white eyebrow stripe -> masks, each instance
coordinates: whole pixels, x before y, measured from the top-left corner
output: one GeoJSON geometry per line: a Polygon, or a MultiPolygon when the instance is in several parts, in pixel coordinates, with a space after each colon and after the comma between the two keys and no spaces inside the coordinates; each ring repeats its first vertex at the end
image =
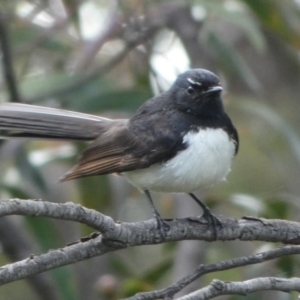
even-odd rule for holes
{"type": "Polygon", "coordinates": [[[198,82],[196,82],[190,78],[187,78],[187,81],[193,85],[203,86],[202,85],[202,84],[198,82]]]}

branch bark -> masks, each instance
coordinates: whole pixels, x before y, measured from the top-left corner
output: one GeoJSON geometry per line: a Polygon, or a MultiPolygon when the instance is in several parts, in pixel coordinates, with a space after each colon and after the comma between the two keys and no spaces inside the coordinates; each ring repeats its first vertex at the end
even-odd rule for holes
{"type": "MultiPolygon", "coordinates": [[[[116,240],[129,246],[147,245],[173,241],[186,240],[196,240],[215,241],[214,228],[208,224],[206,220],[200,217],[194,217],[179,219],[166,220],[170,226],[170,230],[162,237],[156,223],[156,219],[151,219],[143,222],[127,223],[114,222],[112,218],[94,210],[86,208],[80,205],[69,202],[63,204],[37,200],[29,200],[11,199],[11,200],[0,200],[0,216],[11,215],[13,214],[31,216],[39,216],[79,222],[101,232],[103,238],[111,240],[116,240]]],[[[218,240],[233,240],[250,241],[254,240],[258,241],[279,242],[286,244],[300,244],[300,223],[277,219],[269,220],[260,218],[245,217],[241,219],[227,218],[221,218],[222,226],[217,229],[218,240]]]]}
{"type": "MultiPolygon", "coordinates": [[[[161,236],[160,232],[154,219],[141,222],[129,223],[114,222],[112,218],[101,213],[70,202],[62,204],[33,200],[10,199],[0,201],[0,217],[13,214],[20,215],[46,217],[78,222],[85,224],[101,232],[101,234],[81,241],[57,250],[53,250],[38,256],[33,255],[26,259],[4,266],[0,268],[0,285],[40,273],[55,268],[80,261],[124,248],[143,245],[150,245],[172,241],[189,240],[196,240],[215,241],[214,229],[201,217],[167,220],[171,230],[166,232],[165,236],[161,236]]],[[[222,226],[218,228],[218,240],[235,240],[248,241],[252,240],[274,242],[280,242],[286,244],[300,244],[300,223],[281,220],[271,220],[246,217],[239,220],[231,218],[221,219],[222,226]]],[[[290,246],[251,256],[238,258],[209,265],[200,265],[194,272],[167,289],[150,294],[140,295],[131,299],[152,299],[169,296],[169,293],[174,294],[193,281],[206,273],[229,269],[273,259],[281,256],[300,253],[300,246],[290,246]]],[[[222,293],[234,289],[222,283],[222,293]]],[[[212,285],[205,288],[210,291],[216,288],[212,285]]],[[[197,291],[206,295],[206,290],[197,291]]],[[[288,287],[298,287],[294,283],[288,287]]],[[[202,298],[195,294],[198,300],[202,298]]],[[[280,283],[276,283],[280,288],[280,283]]]]}
{"type": "Polygon", "coordinates": [[[205,300],[214,298],[221,295],[231,295],[235,294],[240,295],[246,295],[254,292],[266,290],[275,290],[285,292],[300,291],[300,278],[291,278],[287,279],[275,277],[262,277],[240,282],[226,282],[219,280],[213,280],[210,285],[202,289],[180,298],[177,300],[205,300]]]}

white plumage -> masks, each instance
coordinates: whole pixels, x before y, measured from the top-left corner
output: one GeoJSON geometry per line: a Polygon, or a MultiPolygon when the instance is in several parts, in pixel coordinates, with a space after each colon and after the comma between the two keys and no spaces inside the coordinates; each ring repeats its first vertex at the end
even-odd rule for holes
{"type": "Polygon", "coordinates": [[[235,143],[223,129],[216,129],[208,128],[206,129],[201,129],[197,132],[189,132],[184,136],[183,141],[189,146],[177,154],[176,156],[164,163],[158,163],[153,165],[148,168],[136,170],[124,173],[125,176],[129,182],[141,190],[147,189],[151,191],[180,193],[185,192],[190,193],[198,190],[202,190],[220,181],[225,179],[230,170],[231,165],[235,152],[235,143]]]}

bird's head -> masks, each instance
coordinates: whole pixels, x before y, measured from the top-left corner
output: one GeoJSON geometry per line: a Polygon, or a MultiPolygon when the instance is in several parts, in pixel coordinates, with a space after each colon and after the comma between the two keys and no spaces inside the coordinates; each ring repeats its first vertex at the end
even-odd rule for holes
{"type": "Polygon", "coordinates": [[[169,91],[172,93],[172,98],[177,108],[182,111],[196,115],[202,115],[221,112],[223,111],[223,107],[221,99],[221,95],[222,89],[219,78],[213,73],[207,70],[203,69],[193,69],[181,74],[177,79],[169,91]]]}

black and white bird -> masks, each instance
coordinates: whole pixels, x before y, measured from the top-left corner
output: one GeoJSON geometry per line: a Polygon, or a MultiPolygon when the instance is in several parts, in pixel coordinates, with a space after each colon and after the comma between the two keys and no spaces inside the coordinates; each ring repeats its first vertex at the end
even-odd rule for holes
{"type": "Polygon", "coordinates": [[[181,74],[169,90],[145,102],[130,119],[114,120],[96,116],[63,110],[23,104],[0,104],[0,136],[4,138],[17,137],[92,141],[88,148],[84,151],[77,164],[66,174],[62,177],[62,181],[88,176],[115,173],[124,175],[129,182],[145,193],[151,205],[159,226],[165,225],[154,206],[149,191],[177,193],[188,193],[204,210],[204,215],[215,222],[216,218],[211,213],[206,205],[196,198],[193,192],[205,189],[220,181],[225,179],[230,170],[232,161],[238,151],[238,134],[229,117],[224,110],[221,96],[222,88],[218,77],[211,72],[203,69],[194,69],[181,74]]]}

